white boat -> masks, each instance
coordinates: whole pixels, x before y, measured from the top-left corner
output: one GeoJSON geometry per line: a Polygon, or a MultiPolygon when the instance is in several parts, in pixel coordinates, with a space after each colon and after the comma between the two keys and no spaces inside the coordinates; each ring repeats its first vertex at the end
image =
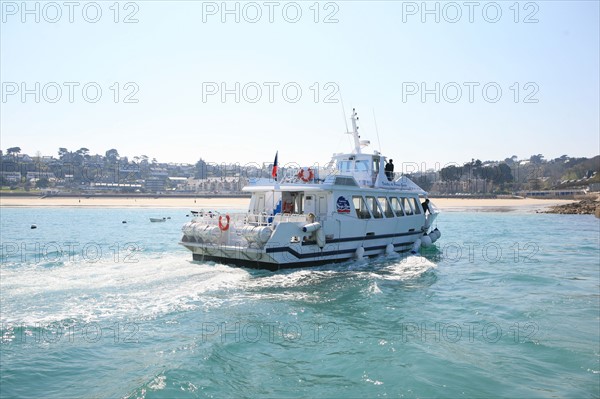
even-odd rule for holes
{"type": "Polygon", "coordinates": [[[200,210],[191,210],[190,213],[195,217],[202,217],[205,215],[212,217],[219,214],[218,213],[218,212],[210,210],[206,211],[202,209],[200,210]]]}
{"type": "Polygon", "coordinates": [[[424,211],[421,200],[426,198],[427,193],[405,176],[396,178],[386,176],[384,168],[387,158],[375,150],[373,155],[361,152],[370,142],[359,139],[357,124],[357,116],[353,109],[352,120],[354,148],[351,153],[335,155],[325,169],[302,168],[296,173],[279,179],[275,169],[275,179],[256,179],[242,189],[252,194],[248,212],[238,214],[204,214],[183,225],[181,244],[192,252],[194,261],[212,261],[236,266],[277,270],[286,268],[307,267],[368,257],[411,251],[415,253],[422,247],[432,245],[442,234],[431,226],[439,213],[434,204],[428,201],[428,212],[424,211]]]}

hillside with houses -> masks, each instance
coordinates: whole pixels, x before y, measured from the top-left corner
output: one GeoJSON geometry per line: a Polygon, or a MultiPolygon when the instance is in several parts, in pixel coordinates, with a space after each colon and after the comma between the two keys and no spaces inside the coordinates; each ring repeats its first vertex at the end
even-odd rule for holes
{"type": "MultiPolygon", "coordinates": [[[[109,149],[103,154],[91,154],[88,148],[73,150],[60,147],[56,155],[24,154],[19,147],[12,147],[0,152],[0,182],[3,193],[14,193],[48,195],[122,194],[137,195],[240,195],[242,187],[252,178],[270,178],[272,163],[254,163],[245,165],[198,160],[195,164],[177,163],[163,163],[146,155],[123,156],[115,149],[109,149]]],[[[501,195],[515,195],[532,197],[571,197],[581,194],[600,191],[600,156],[589,158],[578,158],[565,155],[555,159],[546,160],[542,154],[536,154],[524,159],[512,156],[501,161],[482,161],[474,159],[466,163],[446,165],[437,170],[415,170],[407,167],[399,168],[398,175],[403,172],[433,196],[467,196],[490,197],[501,195]]],[[[282,165],[282,173],[294,173],[294,167],[282,165]]]]}
{"type": "Polygon", "coordinates": [[[420,171],[410,174],[411,178],[432,195],[443,196],[480,196],[516,195],[527,197],[544,197],[548,198],[571,197],[581,194],[600,191],[600,155],[592,158],[578,158],[565,155],[547,161],[542,154],[535,154],[524,160],[514,156],[500,161],[482,161],[473,159],[461,165],[455,164],[445,166],[439,170],[420,171]]]}
{"type": "MultiPolygon", "coordinates": [[[[238,165],[212,164],[199,160],[196,164],[176,163],[163,163],[146,155],[130,157],[120,155],[116,149],[108,149],[104,155],[97,154],[92,155],[86,147],[71,151],[65,148],[59,148],[58,156],[37,154],[33,156],[20,152],[20,147],[6,149],[0,153],[0,177],[3,192],[9,191],[24,192],[42,192],[52,194],[88,193],[139,194],[189,194],[202,193],[213,194],[226,193],[233,194],[240,193],[242,186],[248,182],[238,165]]],[[[252,174],[262,176],[260,168],[256,166],[252,174]]]]}

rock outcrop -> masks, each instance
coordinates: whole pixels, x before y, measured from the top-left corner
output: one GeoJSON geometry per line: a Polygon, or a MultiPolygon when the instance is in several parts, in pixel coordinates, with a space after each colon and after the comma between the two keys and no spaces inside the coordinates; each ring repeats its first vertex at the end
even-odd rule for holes
{"type": "Polygon", "coordinates": [[[543,213],[564,214],[592,214],[599,218],[600,218],[600,201],[596,200],[591,200],[587,199],[578,202],[562,205],[551,207],[543,213]]]}

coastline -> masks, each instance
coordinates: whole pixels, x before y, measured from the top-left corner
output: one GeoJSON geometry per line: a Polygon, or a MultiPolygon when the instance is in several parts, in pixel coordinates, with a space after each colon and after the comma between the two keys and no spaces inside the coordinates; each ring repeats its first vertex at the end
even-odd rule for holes
{"type": "MultiPolygon", "coordinates": [[[[247,209],[249,202],[249,198],[230,198],[222,197],[200,198],[172,198],[126,197],[122,198],[108,197],[103,198],[99,197],[48,197],[44,198],[36,197],[16,197],[0,196],[0,208],[62,208],[66,207],[73,208],[177,208],[190,210],[203,209],[247,209]]],[[[472,211],[493,212],[509,212],[516,211],[533,213],[546,210],[555,206],[569,204],[577,201],[570,200],[534,199],[530,198],[520,199],[491,199],[433,198],[432,202],[442,211],[449,212],[472,211]]]]}
{"type": "Polygon", "coordinates": [[[56,196],[43,198],[39,197],[0,197],[0,208],[61,208],[65,207],[76,208],[178,208],[191,210],[200,209],[216,209],[247,208],[250,198],[231,198],[221,197],[199,198],[189,198],[181,197],[173,198],[159,197],[157,198],[151,197],[60,197],[56,196]]]}

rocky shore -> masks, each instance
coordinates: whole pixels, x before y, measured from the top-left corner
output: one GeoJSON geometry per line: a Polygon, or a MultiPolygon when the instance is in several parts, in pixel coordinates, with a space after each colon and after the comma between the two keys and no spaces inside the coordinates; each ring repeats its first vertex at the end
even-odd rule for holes
{"type": "Polygon", "coordinates": [[[599,218],[600,218],[600,201],[587,199],[581,201],[564,205],[555,206],[551,207],[543,213],[564,214],[592,214],[599,218]]]}

